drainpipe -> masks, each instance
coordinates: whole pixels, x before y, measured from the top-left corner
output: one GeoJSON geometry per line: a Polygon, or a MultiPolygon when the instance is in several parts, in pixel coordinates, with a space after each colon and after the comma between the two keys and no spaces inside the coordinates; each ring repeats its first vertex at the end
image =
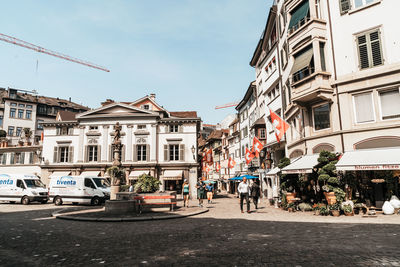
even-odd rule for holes
{"type": "MultiPolygon", "coordinates": [[[[332,55],[333,59],[334,75],[334,79],[337,80],[337,72],[335,58],[334,46],[333,39],[332,26],[330,8],[329,1],[327,1],[327,5],[329,22],[330,34],[332,55]]],[[[341,111],[340,104],[339,96],[338,91],[338,87],[336,83],[335,86],[337,104],[339,119],[340,133],[341,143],[342,153],[346,152],[345,151],[344,145],[344,141],[343,132],[341,111]]]]}

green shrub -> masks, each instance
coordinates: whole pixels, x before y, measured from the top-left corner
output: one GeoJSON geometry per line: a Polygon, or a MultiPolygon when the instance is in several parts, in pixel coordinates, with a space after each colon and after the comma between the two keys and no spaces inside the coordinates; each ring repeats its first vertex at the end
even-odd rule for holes
{"type": "Polygon", "coordinates": [[[312,211],[313,209],[311,205],[307,203],[300,203],[298,206],[300,210],[304,212],[305,211],[312,211]]]}
{"type": "Polygon", "coordinates": [[[351,213],[353,210],[352,206],[350,205],[344,205],[343,207],[343,211],[347,213],[351,213]]]}
{"type": "Polygon", "coordinates": [[[136,184],[135,185],[135,192],[142,193],[152,193],[158,190],[161,183],[160,181],[152,176],[146,174],[142,174],[138,179],[136,184]]]}

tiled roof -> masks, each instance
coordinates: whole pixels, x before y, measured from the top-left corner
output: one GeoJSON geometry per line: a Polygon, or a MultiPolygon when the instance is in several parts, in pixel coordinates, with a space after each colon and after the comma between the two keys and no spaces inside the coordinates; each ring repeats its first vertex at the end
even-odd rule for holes
{"type": "MultiPolygon", "coordinates": [[[[30,102],[40,104],[44,104],[52,106],[59,106],[65,108],[72,108],[76,109],[89,110],[89,108],[70,101],[68,100],[57,98],[42,96],[34,95],[25,93],[17,92],[17,97],[14,99],[18,100],[30,102]]],[[[9,91],[3,88],[0,88],[0,97],[1,101],[4,98],[9,98],[8,92],[9,91]]]]}
{"type": "Polygon", "coordinates": [[[208,140],[216,139],[220,139],[222,138],[223,130],[213,130],[215,131],[211,132],[207,139],[208,140]]]}
{"type": "Polygon", "coordinates": [[[228,125],[231,126],[235,124],[235,123],[239,122],[239,118],[237,117],[228,125]]]}
{"type": "Polygon", "coordinates": [[[197,118],[197,112],[195,111],[175,111],[173,112],[169,112],[172,117],[185,118],[197,118]]]}
{"type": "Polygon", "coordinates": [[[59,117],[61,121],[72,121],[76,120],[75,117],[78,114],[73,112],[67,111],[59,111],[58,114],[57,119],[59,115],[59,117]]]}

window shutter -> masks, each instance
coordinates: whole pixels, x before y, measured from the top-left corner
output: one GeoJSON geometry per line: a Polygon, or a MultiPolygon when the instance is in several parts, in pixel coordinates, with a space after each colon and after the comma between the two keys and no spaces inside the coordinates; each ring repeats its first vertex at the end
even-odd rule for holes
{"type": "Polygon", "coordinates": [[[368,48],[366,35],[362,35],[357,37],[358,46],[359,54],[359,68],[362,69],[369,68],[370,65],[368,55],[368,48]]]}
{"type": "Polygon", "coordinates": [[[180,155],[179,160],[184,161],[185,159],[185,146],[184,144],[180,144],[179,147],[180,148],[179,155],[180,155]]]}
{"type": "Polygon", "coordinates": [[[21,152],[20,160],[20,164],[24,164],[25,160],[25,152],[21,152]]]}
{"type": "Polygon", "coordinates": [[[369,34],[371,48],[372,60],[373,66],[378,66],[383,64],[382,52],[381,48],[380,39],[380,31],[376,31],[369,34]]]}
{"type": "Polygon", "coordinates": [[[88,162],[89,160],[88,152],[89,154],[88,146],[85,146],[84,149],[84,162],[88,162]]]}
{"type": "Polygon", "coordinates": [[[73,156],[74,148],[73,146],[69,146],[69,153],[68,157],[69,155],[68,161],[69,163],[73,163],[74,155],[73,156]]]}
{"type": "Polygon", "coordinates": [[[11,153],[10,156],[10,164],[15,164],[15,153],[11,153]]]}
{"type": "Polygon", "coordinates": [[[113,152],[112,149],[113,151],[112,146],[113,145],[109,145],[109,160],[107,161],[112,162],[113,160],[113,152]]]}
{"type": "Polygon", "coordinates": [[[183,133],[183,125],[179,125],[178,127],[178,131],[179,133],[183,133]]]}
{"type": "Polygon", "coordinates": [[[164,161],[169,161],[168,154],[168,145],[164,145],[164,161]]]}
{"type": "Polygon", "coordinates": [[[98,145],[97,148],[97,162],[101,162],[101,145],[98,145]]]}
{"type": "Polygon", "coordinates": [[[121,162],[123,162],[125,161],[125,145],[123,145],[121,151],[121,160],[120,158],[121,162]]]}
{"type": "Polygon", "coordinates": [[[61,130],[58,126],[56,129],[56,135],[60,135],[61,131],[61,130]]]}
{"type": "Polygon", "coordinates": [[[138,159],[138,156],[137,153],[138,155],[137,151],[138,153],[137,145],[133,145],[133,160],[135,163],[138,159]]]}
{"type": "Polygon", "coordinates": [[[165,128],[165,132],[168,133],[169,133],[169,125],[166,125],[165,128]]]}
{"type": "Polygon", "coordinates": [[[59,162],[58,157],[58,147],[54,147],[53,162],[54,163],[58,163],[59,162]]]}
{"type": "Polygon", "coordinates": [[[150,161],[150,146],[148,143],[146,146],[146,161],[150,161]]]}
{"type": "Polygon", "coordinates": [[[340,9],[341,15],[346,14],[351,8],[351,1],[349,0],[339,0],[340,9]]]}
{"type": "Polygon", "coordinates": [[[73,127],[69,127],[68,130],[68,135],[73,135],[73,127]]]}

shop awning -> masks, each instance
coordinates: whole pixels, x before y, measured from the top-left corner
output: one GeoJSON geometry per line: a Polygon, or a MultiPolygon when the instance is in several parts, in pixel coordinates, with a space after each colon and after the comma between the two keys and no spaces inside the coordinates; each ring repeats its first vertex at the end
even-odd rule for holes
{"type": "Polygon", "coordinates": [[[281,171],[280,168],[276,167],[272,169],[267,173],[264,175],[268,176],[275,176],[277,174],[281,171]]]}
{"type": "Polygon", "coordinates": [[[357,150],[353,151],[345,152],[336,165],[336,169],[344,171],[365,170],[400,170],[400,146],[395,148],[357,150]]]}
{"type": "Polygon", "coordinates": [[[80,176],[99,176],[100,172],[101,171],[85,171],[81,173],[80,176]]]}
{"type": "Polygon", "coordinates": [[[308,173],[312,173],[313,168],[318,164],[318,160],[319,154],[316,154],[312,155],[306,155],[293,162],[289,165],[283,168],[282,171],[283,174],[293,174],[308,173]]]}
{"type": "Polygon", "coordinates": [[[183,177],[183,171],[181,170],[165,170],[163,175],[162,178],[164,180],[181,180],[183,177]]]}
{"type": "Polygon", "coordinates": [[[291,19],[288,27],[289,29],[296,25],[297,24],[308,15],[309,9],[309,2],[310,1],[306,0],[295,9],[291,14],[291,19]]]}
{"type": "Polygon", "coordinates": [[[260,177],[256,176],[246,175],[242,175],[242,176],[230,178],[227,180],[234,181],[239,180],[243,180],[244,177],[249,180],[250,179],[257,179],[260,177]]]}
{"type": "Polygon", "coordinates": [[[70,174],[70,171],[55,171],[49,176],[50,178],[57,177],[66,176],[70,174]]]}
{"type": "Polygon", "coordinates": [[[143,174],[148,174],[149,172],[149,170],[133,170],[135,171],[131,171],[128,177],[129,179],[134,180],[139,178],[139,176],[141,176],[143,174]]]}
{"type": "Polygon", "coordinates": [[[310,48],[302,52],[299,53],[302,53],[296,56],[295,57],[293,66],[291,70],[291,74],[293,74],[309,66],[313,56],[313,50],[311,46],[310,48]]]}

